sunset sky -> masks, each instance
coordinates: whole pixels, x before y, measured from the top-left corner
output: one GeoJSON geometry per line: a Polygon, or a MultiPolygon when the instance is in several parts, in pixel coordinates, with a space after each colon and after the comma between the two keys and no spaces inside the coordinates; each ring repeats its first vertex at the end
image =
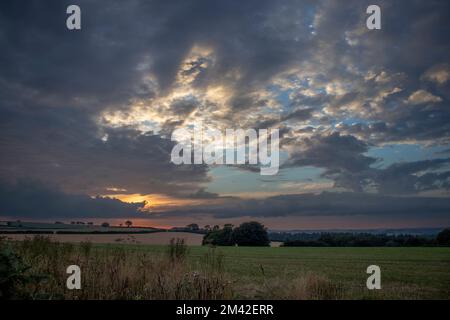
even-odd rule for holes
{"type": "Polygon", "coordinates": [[[256,220],[273,229],[444,227],[450,224],[450,1],[411,1],[320,0],[300,1],[247,0],[121,1],[39,1],[1,0],[0,10],[0,220],[67,221],[77,220],[118,222],[129,218],[141,225],[166,226],[220,224],[256,220]],[[175,165],[169,160],[175,141],[171,141],[171,133],[176,129],[200,122],[215,128],[276,128],[280,129],[281,166],[277,176],[263,176],[252,166],[210,165],[175,165]],[[66,28],[66,7],[71,4],[80,5],[82,30],[72,32],[66,28]],[[382,9],[382,30],[367,30],[366,7],[377,3],[382,9]]]}

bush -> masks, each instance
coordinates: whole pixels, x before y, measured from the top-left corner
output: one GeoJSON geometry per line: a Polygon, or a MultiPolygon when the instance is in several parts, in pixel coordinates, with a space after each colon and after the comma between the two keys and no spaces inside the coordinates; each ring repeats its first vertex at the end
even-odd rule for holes
{"type": "Polygon", "coordinates": [[[2,245],[0,248],[0,299],[10,299],[23,298],[21,287],[31,280],[26,274],[30,267],[25,264],[22,260],[21,257],[16,254],[10,246],[2,245]]]}

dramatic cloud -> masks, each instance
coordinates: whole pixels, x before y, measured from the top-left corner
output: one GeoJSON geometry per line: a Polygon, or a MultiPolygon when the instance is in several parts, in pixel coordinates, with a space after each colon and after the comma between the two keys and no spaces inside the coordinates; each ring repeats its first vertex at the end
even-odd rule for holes
{"type": "Polygon", "coordinates": [[[124,203],[118,200],[114,199],[98,197],[92,198],[85,195],[72,195],[66,194],[56,189],[53,189],[35,182],[22,180],[13,185],[0,185],[0,215],[10,217],[30,218],[34,219],[63,218],[109,218],[132,217],[139,217],[139,211],[146,203],[124,203]]]}
{"type": "Polygon", "coordinates": [[[224,219],[242,216],[245,211],[245,216],[260,217],[313,216],[329,216],[356,215],[388,217],[396,218],[400,216],[412,218],[419,217],[425,212],[428,217],[447,216],[450,209],[450,198],[404,197],[397,197],[363,193],[335,193],[325,192],[320,194],[284,195],[270,197],[263,199],[232,199],[224,203],[206,206],[191,206],[182,209],[161,213],[165,215],[182,216],[188,213],[203,214],[211,214],[215,217],[224,219]]]}
{"type": "MultiPolygon", "coordinates": [[[[204,202],[204,208],[188,206],[184,212],[194,211],[215,214],[209,206],[213,202],[231,210],[230,217],[259,212],[259,202],[221,196],[227,191],[245,185],[246,193],[259,192],[266,183],[256,178],[258,168],[246,166],[236,171],[246,176],[241,180],[219,174],[210,166],[175,166],[170,161],[170,152],[175,142],[169,139],[175,129],[202,121],[206,128],[280,128],[282,171],[269,182],[273,189],[264,192],[283,195],[281,186],[285,177],[295,179],[316,169],[321,172],[307,180],[311,187],[323,183],[352,203],[345,207],[330,194],[304,196],[301,201],[319,201],[337,214],[356,213],[363,198],[375,205],[366,210],[374,214],[407,212],[407,198],[417,205],[413,212],[427,214],[427,207],[444,208],[447,202],[439,197],[449,194],[450,161],[443,151],[448,150],[450,141],[450,41],[448,36],[450,3],[446,1],[378,1],[382,11],[382,30],[367,30],[366,24],[368,0],[333,1],[329,0],[169,1],[149,0],[76,1],[82,11],[82,30],[73,32],[65,29],[66,9],[71,1],[5,0],[0,3],[0,182],[3,187],[0,205],[10,217],[19,213],[6,197],[17,199],[24,196],[21,181],[30,179],[50,188],[41,196],[50,202],[52,197],[84,204],[78,206],[97,208],[83,211],[106,217],[110,202],[121,208],[118,212],[129,214],[136,206],[90,196],[110,194],[159,194],[176,199],[193,199],[204,202]],[[405,145],[416,146],[418,150],[399,159],[405,145]],[[384,153],[374,155],[374,148],[385,149],[384,153]]],[[[308,211],[301,202],[280,196],[283,200],[270,198],[263,215],[281,215],[308,211]]],[[[66,208],[63,215],[72,216],[76,213],[66,208]]],[[[319,206],[310,212],[325,212],[319,206]]],[[[301,185],[308,191],[307,183],[303,179],[301,185]]],[[[436,209],[435,213],[444,214],[445,209],[436,209]]],[[[43,209],[35,217],[45,217],[43,209]]],[[[31,216],[37,211],[25,210],[31,216]]],[[[54,216],[50,207],[47,215],[54,216]]]]}
{"type": "Polygon", "coordinates": [[[337,170],[360,171],[366,169],[377,160],[363,154],[368,151],[368,145],[352,136],[343,136],[336,132],[326,136],[317,136],[303,139],[303,148],[296,154],[291,157],[290,165],[301,166],[314,166],[327,168],[332,172],[337,170]]]}

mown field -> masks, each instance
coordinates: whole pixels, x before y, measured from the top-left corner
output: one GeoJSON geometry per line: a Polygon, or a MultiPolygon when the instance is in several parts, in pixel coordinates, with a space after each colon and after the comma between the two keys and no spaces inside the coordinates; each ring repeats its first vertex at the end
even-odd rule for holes
{"type": "MultiPolygon", "coordinates": [[[[240,247],[222,247],[215,249],[223,255],[224,271],[230,275],[237,289],[237,298],[276,298],[277,294],[282,295],[283,288],[295,279],[311,274],[325,277],[342,288],[342,298],[357,299],[450,299],[450,248],[326,248],[240,247]],[[366,289],[367,267],[373,264],[380,266],[382,275],[382,290],[372,290],[366,289]],[[260,292],[266,294],[265,290],[258,290],[265,286],[273,286],[274,297],[260,296],[260,292]]],[[[194,268],[208,251],[208,247],[192,246],[188,248],[188,261],[194,268]]],[[[163,246],[140,246],[126,245],[127,249],[148,252],[160,253],[167,249],[163,246]]]]}
{"type": "Polygon", "coordinates": [[[13,298],[42,299],[450,299],[450,248],[311,248],[289,247],[218,247],[186,246],[182,243],[170,246],[164,245],[127,244],[58,243],[43,237],[32,240],[18,241],[4,241],[3,247],[11,249],[7,255],[14,265],[23,265],[23,275],[9,291],[13,298]],[[82,271],[82,289],[70,291],[64,286],[67,276],[65,268],[71,264],[78,264],[82,271]],[[370,290],[366,289],[367,267],[374,264],[380,266],[382,290],[370,290]],[[16,258],[22,262],[17,263],[16,258]]]}

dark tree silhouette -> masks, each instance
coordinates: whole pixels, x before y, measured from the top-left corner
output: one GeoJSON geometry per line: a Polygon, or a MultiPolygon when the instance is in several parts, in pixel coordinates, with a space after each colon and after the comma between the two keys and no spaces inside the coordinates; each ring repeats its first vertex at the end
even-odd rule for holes
{"type": "Polygon", "coordinates": [[[189,229],[193,231],[198,231],[199,229],[199,228],[198,224],[193,223],[186,226],[188,229],[189,229]]]}
{"type": "Polygon", "coordinates": [[[450,246],[450,228],[447,228],[443,230],[438,234],[436,239],[438,244],[441,245],[446,246],[450,246]]]}
{"type": "Polygon", "coordinates": [[[215,229],[209,232],[204,236],[203,241],[203,245],[208,244],[220,246],[232,246],[234,245],[233,236],[233,230],[231,225],[225,225],[223,229],[215,229]]]}
{"type": "Polygon", "coordinates": [[[233,239],[236,244],[240,246],[269,246],[270,242],[268,235],[267,230],[261,223],[255,221],[243,223],[238,227],[233,230],[233,239]]]}
{"type": "Polygon", "coordinates": [[[132,226],[132,221],[128,220],[125,222],[125,224],[128,228],[132,226]]]}

